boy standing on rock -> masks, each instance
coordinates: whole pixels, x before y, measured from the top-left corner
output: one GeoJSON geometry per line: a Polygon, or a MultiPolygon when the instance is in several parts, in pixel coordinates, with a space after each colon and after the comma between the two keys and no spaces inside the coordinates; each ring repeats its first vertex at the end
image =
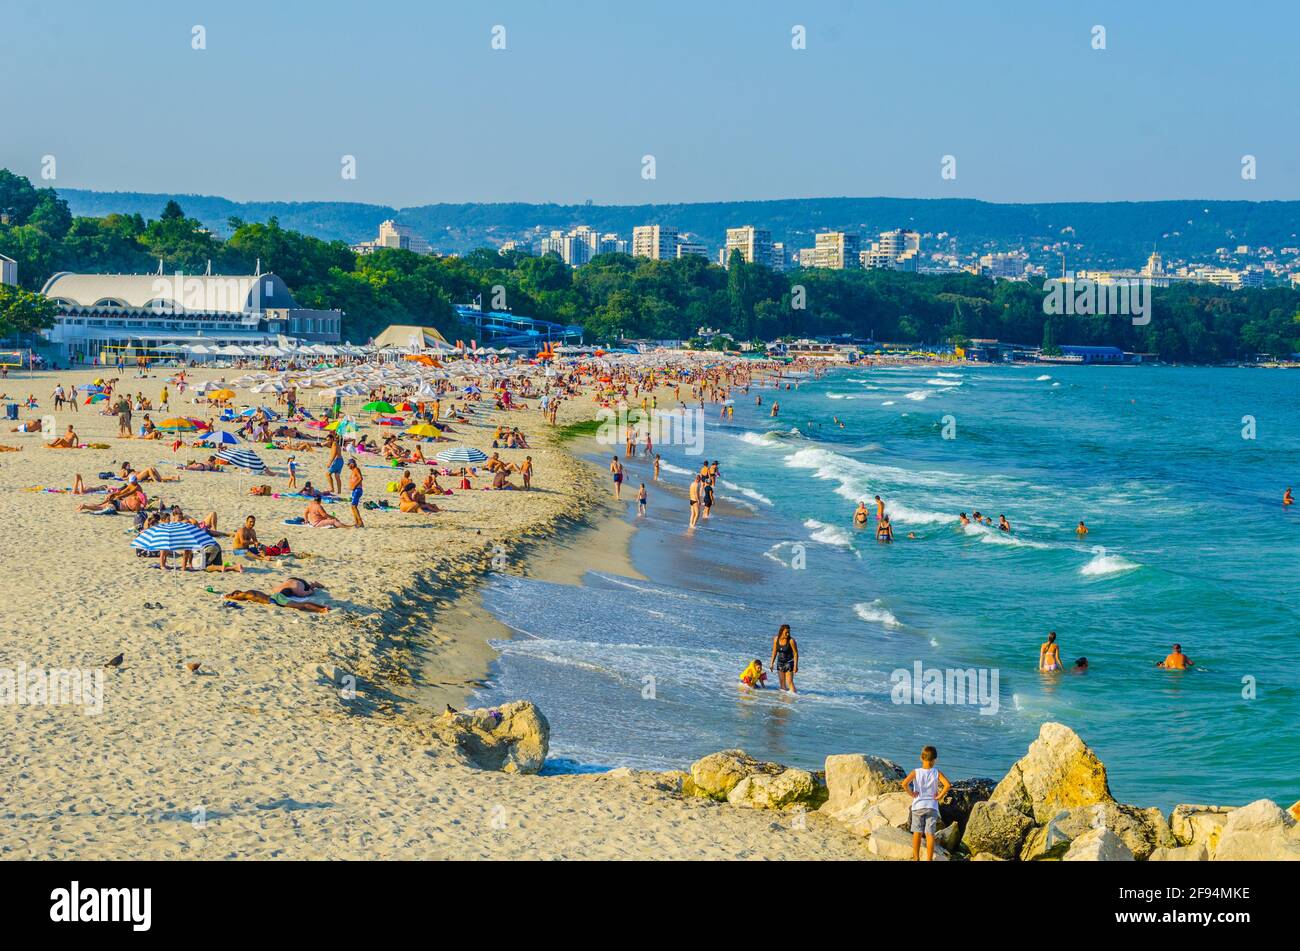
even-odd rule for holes
{"type": "Polygon", "coordinates": [[[937,759],[937,752],[934,746],[925,746],[921,753],[922,768],[914,769],[902,782],[903,789],[913,797],[911,805],[911,825],[914,862],[920,860],[920,838],[925,834],[927,850],[926,861],[933,861],[935,838],[939,817],[939,803],[951,789],[950,781],[934,765],[937,759]]]}

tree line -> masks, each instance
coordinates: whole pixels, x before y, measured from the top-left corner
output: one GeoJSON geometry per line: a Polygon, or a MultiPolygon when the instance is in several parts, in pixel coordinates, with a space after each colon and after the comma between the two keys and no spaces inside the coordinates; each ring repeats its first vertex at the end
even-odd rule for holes
{"type": "Polygon", "coordinates": [[[458,322],[452,305],[480,299],[487,308],[501,301],[515,313],[583,327],[588,342],[615,342],[622,339],[689,340],[702,326],[727,333],[738,341],[841,335],[887,342],[933,344],[987,337],[1027,345],[1111,345],[1177,362],[1212,363],[1250,359],[1261,352],[1283,356],[1300,351],[1300,293],[1288,287],[1235,290],[1194,283],[1155,290],[1150,323],[1137,327],[1126,317],[1074,314],[1045,317],[1041,284],[995,280],[971,274],[921,275],[883,270],[799,269],[783,272],[744,262],[736,251],[725,269],[696,255],[664,262],[608,253],[572,269],[557,256],[481,248],[458,257],[432,257],[392,248],[359,255],[342,241],[327,241],[282,227],[274,216],[265,222],[228,221],[229,237],[217,237],[171,199],[154,220],[135,213],[75,218],[53,188],[34,188],[27,179],[0,168],[0,252],[18,261],[20,288],[0,292],[0,337],[48,325],[54,311],[35,294],[55,272],[150,273],[161,262],[165,271],[250,274],[258,264],[284,279],[302,306],[342,309],[344,338],[362,343],[392,323],[435,326],[450,339],[472,337],[472,331],[458,322]]]}

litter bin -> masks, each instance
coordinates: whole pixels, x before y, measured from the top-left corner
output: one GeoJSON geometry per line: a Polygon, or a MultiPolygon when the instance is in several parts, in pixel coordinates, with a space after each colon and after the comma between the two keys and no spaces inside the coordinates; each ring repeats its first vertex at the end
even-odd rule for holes
{"type": "Polygon", "coordinates": [[[18,421],[19,407],[17,403],[9,403],[5,405],[6,418],[11,421],[18,421]]]}

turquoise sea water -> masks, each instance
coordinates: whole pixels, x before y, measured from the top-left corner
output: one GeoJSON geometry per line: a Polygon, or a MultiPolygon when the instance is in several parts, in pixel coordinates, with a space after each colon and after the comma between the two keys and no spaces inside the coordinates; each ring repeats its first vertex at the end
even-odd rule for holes
{"type": "MultiPolygon", "coordinates": [[[[1142,367],[843,368],[780,395],[781,418],[769,420],[770,387],[737,395],[736,418],[723,422],[710,405],[703,456],[720,460],[724,479],[718,516],[689,534],[682,491],[700,457],[662,446],[668,489],[651,486],[650,512],[633,539],[632,560],[649,580],[635,582],[594,571],[579,588],[502,576],[487,590],[486,605],[514,630],[480,700],[532,697],[552,719],[554,755],[583,765],[681,767],[705,752],[735,746],[784,762],[817,768],[828,753],[863,750],[911,765],[923,744],[935,744],[948,775],[1000,777],[1049,719],[1074,727],[1107,763],[1113,792],[1124,801],[1167,807],[1177,802],[1238,803],[1268,795],[1287,806],[1300,795],[1300,675],[1294,657],[1300,623],[1294,592],[1300,557],[1300,506],[1282,509],[1282,489],[1300,482],[1299,376],[1282,371],[1142,367]],[[919,662],[925,670],[974,669],[998,675],[997,704],[896,704],[890,676],[919,662]],[[736,676],[751,657],[769,658],[772,635],[781,622],[791,623],[802,652],[797,696],[737,689],[736,676]],[[851,525],[855,503],[883,496],[898,538],[889,546],[851,525]],[[1067,665],[1082,654],[1092,663],[1086,676],[1038,674],[1038,645],[1056,629],[1067,665]],[[957,526],[956,514],[976,510],[1011,520],[1013,535],[957,526]],[[1198,669],[1183,674],[1153,667],[1179,641],[1198,669]],[[1255,439],[1243,439],[1244,417],[1254,417],[1255,439]],[[1073,532],[1080,517],[1092,531],[1083,542],[1073,532]],[[948,415],[957,438],[941,435],[948,415]]],[[[639,459],[629,467],[632,488],[650,475],[639,459]]]]}

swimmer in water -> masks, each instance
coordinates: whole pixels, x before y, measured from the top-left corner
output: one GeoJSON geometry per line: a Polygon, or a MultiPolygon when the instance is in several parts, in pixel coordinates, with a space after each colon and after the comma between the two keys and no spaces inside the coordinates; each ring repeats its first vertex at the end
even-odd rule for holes
{"type": "Polygon", "coordinates": [[[1289,486],[1284,493],[1282,504],[1285,506],[1293,505],[1294,501],[1292,494],[1292,490],[1289,486]]]}
{"type": "Polygon", "coordinates": [[[1059,646],[1056,642],[1057,635],[1055,631],[1050,631],[1046,642],[1040,645],[1040,651],[1039,668],[1040,672],[1058,672],[1063,669],[1059,654],[1059,646]]]}
{"type": "Polygon", "coordinates": [[[999,515],[999,530],[1005,532],[1010,533],[1012,529],[1009,523],[1005,517],[1005,515],[999,515]]]}
{"type": "Polygon", "coordinates": [[[855,526],[865,526],[869,520],[869,514],[864,501],[860,501],[854,513],[853,519],[855,526]]]}
{"type": "Polygon", "coordinates": [[[875,495],[874,500],[876,504],[876,519],[879,521],[885,518],[885,504],[879,495],[875,495]]]}
{"type": "Polygon", "coordinates": [[[1073,666],[1069,672],[1073,674],[1086,674],[1090,666],[1086,657],[1080,657],[1075,661],[1073,666]]]}
{"type": "Polygon", "coordinates": [[[964,511],[959,514],[959,522],[963,527],[970,524],[970,519],[964,511]]]}
{"type": "Polygon", "coordinates": [[[1190,669],[1193,665],[1191,659],[1181,651],[1181,644],[1174,644],[1171,653],[1163,660],[1157,663],[1158,668],[1174,670],[1183,670],[1190,669]]]}
{"type": "Polygon", "coordinates": [[[1086,536],[1089,531],[1083,520],[1080,520],[1075,531],[1076,535],[1080,537],[1086,536]]]}
{"type": "Polygon", "coordinates": [[[888,516],[882,516],[878,522],[876,530],[876,537],[879,542],[893,542],[893,530],[888,516]]]}

